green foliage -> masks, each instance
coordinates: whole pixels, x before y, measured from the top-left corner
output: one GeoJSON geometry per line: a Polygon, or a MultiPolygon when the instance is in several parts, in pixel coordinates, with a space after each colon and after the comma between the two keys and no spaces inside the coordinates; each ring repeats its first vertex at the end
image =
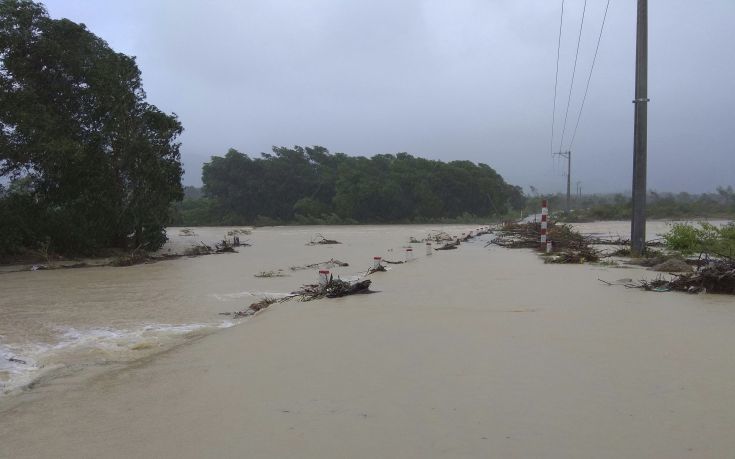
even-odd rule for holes
{"type": "MultiPolygon", "coordinates": [[[[705,193],[697,195],[688,193],[660,193],[651,190],[647,196],[646,213],[648,218],[657,219],[735,218],[735,192],[732,187],[718,187],[715,193],[705,193]]],[[[564,208],[566,197],[564,193],[544,197],[549,200],[550,209],[555,213],[557,217],[569,222],[574,221],[609,220],[627,220],[631,218],[632,207],[630,197],[620,194],[596,195],[585,195],[581,197],[574,197],[571,204],[572,212],[568,215],[563,215],[558,211],[564,208]]],[[[534,197],[529,206],[532,210],[537,208],[540,197],[534,197]]]]}
{"type": "Polygon", "coordinates": [[[0,240],[0,253],[7,253],[50,240],[51,247],[58,252],[90,253],[106,247],[140,247],[155,249],[164,242],[170,202],[182,198],[179,146],[175,141],[183,129],[175,116],[165,114],[146,102],[139,70],[133,58],[116,52],[84,26],[65,19],[51,20],[42,5],[26,0],[3,0],[0,6],[0,177],[11,184],[0,205],[0,221],[14,220],[12,235],[0,240]],[[16,202],[25,199],[25,207],[19,210],[16,202]],[[27,196],[17,192],[19,182],[27,196]]]}
{"type": "Polygon", "coordinates": [[[699,222],[697,226],[689,224],[674,224],[668,232],[662,235],[668,248],[679,252],[685,255],[689,255],[701,253],[707,253],[712,255],[725,256],[731,257],[735,256],[735,224],[733,223],[720,227],[711,224],[706,222],[699,222]]]}
{"type": "MultiPolygon", "coordinates": [[[[295,148],[274,147],[273,152],[254,159],[231,148],[223,158],[215,156],[203,166],[203,192],[210,200],[210,208],[219,216],[210,223],[221,224],[227,219],[239,219],[238,224],[271,224],[289,222],[311,224],[359,222],[364,223],[417,222],[466,219],[470,216],[475,219],[504,214],[509,210],[521,208],[525,200],[520,188],[509,185],[489,166],[466,161],[440,162],[415,157],[406,153],[378,155],[371,157],[351,157],[341,153],[331,154],[327,149],[317,146],[295,148]]],[[[195,224],[186,220],[185,225],[195,224]]]]}

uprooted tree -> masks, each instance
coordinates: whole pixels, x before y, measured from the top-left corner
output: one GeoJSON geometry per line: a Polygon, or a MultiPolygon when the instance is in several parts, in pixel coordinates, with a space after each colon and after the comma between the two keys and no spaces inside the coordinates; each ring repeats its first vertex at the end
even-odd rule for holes
{"type": "Polygon", "coordinates": [[[133,58],[116,52],[84,26],[65,19],[51,19],[43,5],[27,0],[3,0],[0,4],[0,185],[0,230],[0,255],[43,245],[56,252],[91,253],[107,247],[156,249],[164,243],[170,203],[182,198],[179,144],[175,141],[183,129],[175,115],[167,115],[146,101],[139,70],[133,58]]]}

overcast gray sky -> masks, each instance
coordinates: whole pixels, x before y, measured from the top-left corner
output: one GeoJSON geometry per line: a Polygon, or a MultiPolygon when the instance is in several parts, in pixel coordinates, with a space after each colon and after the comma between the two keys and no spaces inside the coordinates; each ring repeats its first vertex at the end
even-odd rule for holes
{"type": "MultiPolygon", "coordinates": [[[[490,164],[511,183],[550,192],[565,189],[564,166],[550,154],[554,78],[561,0],[90,0],[46,0],[51,17],[83,22],[118,51],[137,56],[149,100],[164,111],[177,113],[186,130],[181,139],[186,184],[201,185],[201,164],[231,147],[254,156],[274,145],[323,145],[332,151],[358,155],[404,152],[441,160],[465,159],[490,164]]],[[[650,0],[649,137],[649,188],[661,191],[712,191],[716,186],[735,184],[735,0],[650,0]]],[[[572,177],[587,192],[629,191],[631,182],[636,0],[612,0],[589,94],[573,147],[572,177]]],[[[583,0],[566,0],[554,149],[559,148],[583,0]]],[[[606,0],[589,0],[564,147],[568,146],[592,59],[606,0]]]]}

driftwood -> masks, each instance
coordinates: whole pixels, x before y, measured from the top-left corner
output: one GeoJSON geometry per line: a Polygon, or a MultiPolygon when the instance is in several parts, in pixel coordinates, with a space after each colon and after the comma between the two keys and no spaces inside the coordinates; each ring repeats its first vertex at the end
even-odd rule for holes
{"type": "Polygon", "coordinates": [[[234,248],[234,244],[229,242],[227,239],[224,239],[220,242],[215,244],[215,253],[238,253],[234,248]]]}
{"type": "Polygon", "coordinates": [[[292,271],[295,271],[307,269],[327,268],[340,267],[345,267],[349,266],[349,264],[336,259],[331,259],[326,261],[322,262],[315,263],[302,266],[295,266],[288,268],[292,271]]]}
{"type": "Polygon", "coordinates": [[[264,271],[262,271],[254,275],[254,277],[259,278],[265,278],[281,277],[285,277],[289,276],[282,271],[284,270],[279,269],[278,270],[264,271]]]}
{"type": "Polygon", "coordinates": [[[564,251],[554,256],[549,257],[545,259],[545,263],[558,264],[576,264],[583,263],[587,261],[599,261],[599,253],[589,247],[584,247],[579,250],[570,250],[564,251]]]}
{"type": "Polygon", "coordinates": [[[438,251],[445,250],[452,250],[457,249],[460,244],[460,240],[456,239],[455,241],[446,243],[442,246],[435,248],[434,250],[438,251]]]}
{"type": "Polygon", "coordinates": [[[479,229],[476,231],[471,231],[461,238],[458,239],[463,242],[467,242],[472,240],[477,237],[488,234],[492,233],[491,232],[489,228],[481,228],[483,229],[479,229]]]}
{"type": "Polygon", "coordinates": [[[307,301],[322,298],[334,298],[361,293],[372,293],[369,289],[372,281],[368,279],[364,279],[354,282],[348,282],[338,279],[330,278],[325,287],[318,284],[310,284],[302,286],[300,290],[293,292],[288,296],[279,299],[267,297],[251,304],[245,309],[241,311],[219,313],[222,315],[230,316],[234,318],[242,318],[251,316],[275,303],[281,303],[289,300],[295,297],[300,297],[302,301],[307,301]]]}
{"type": "Polygon", "coordinates": [[[340,297],[358,293],[370,293],[369,287],[373,281],[366,279],[353,282],[347,282],[340,279],[334,279],[332,275],[325,286],[317,284],[308,284],[301,287],[303,288],[291,293],[301,297],[302,301],[308,301],[325,297],[330,298],[340,297]]]}
{"type": "Polygon", "coordinates": [[[376,272],[385,272],[387,271],[386,267],[381,264],[376,267],[371,267],[366,273],[367,276],[376,272]]]}
{"type": "Polygon", "coordinates": [[[267,308],[274,303],[286,301],[292,297],[287,297],[280,299],[266,297],[256,302],[252,303],[249,307],[242,311],[237,311],[230,313],[220,313],[220,315],[227,315],[236,318],[248,317],[253,315],[262,310],[267,308]]]}
{"type": "Polygon", "coordinates": [[[325,296],[329,298],[334,298],[360,293],[368,293],[372,281],[368,279],[364,279],[356,282],[345,282],[335,278],[328,283],[325,289],[325,296]]]}
{"type": "Polygon", "coordinates": [[[696,272],[692,273],[680,274],[668,273],[674,276],[670,281],[660,277],[651,281],[642,280],[637,283],[626,284],[626,287],[633,288],[640,288],[649,291],[676,291],[692,293],[714,293],[735,295],[735,263],[723,261],[713,262],[707,266],[701,268],[696,272]]]}
{"type": "Polygon", "coordinates": [[[334,240],[328,239],[321,234],[317,233],[307,245],[324,245],[337,244],[341,244],[341,242],[334,240]]]}
{"type": "MultiPolygon", "coordinates": [[[[196,245],[189,248],[184,252],[185,256],[193,257],[206,255],[226,253],[239,253],[234,249],[234,245],[224,238],[221,242],[215,243],[214,247],[208,245],[201,241],[199,245],[196,245]]],[[[249,244],[243,244],[246,246],[249,244]]]]}
{"type": "MultiPolygon", "coordinates": [[[[599,261],[600,253],[591,246],[590,239],[577,232],[570,225],[548,222],[547,238],[553,242],[553,249],[556,257],[548,259],[548,263],[581,263],[587,261],[599,261]]],[[[486,245],[493,244],[508,248],[529,248],[545,252],[545,246],[540,243],[541,223],[520,223],[508,222],[498,229],[499,235],[486,245]]]]}

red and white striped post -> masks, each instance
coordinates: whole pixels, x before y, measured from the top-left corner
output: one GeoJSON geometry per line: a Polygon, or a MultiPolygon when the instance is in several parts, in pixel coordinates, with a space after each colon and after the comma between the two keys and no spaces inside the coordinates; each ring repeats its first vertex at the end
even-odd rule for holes
{"type": "Polygon", "coordinates": [[[540,242],[542,250],[546,249],[548,253],[550,250],[550,246],[547,233],[548,227],[548,205],[547,200],[542,200],[541,222],[540,237],[540,242]]]}
{"type": "Polygon", "coordinates": [[[427,241],[426,244],[426,255],[428,256],[432,255],[432,243],[429,241],[427,241]]]}
{"type": "Polygon", "coordinates": [[[413,249],[411,248],[406,248],[405,253],[406,260],[407,262],[412,260],[413,258],[413,249]]]}
{"type": "Polygon", "coordinates": [[[324,288],[325,287],[326,287],[329,281],[330,270],[319,270],[319,279],[318,277],[320,287],[324,288]]]}
{"type": "Polygon", "coordinates": [[[373,259],[373,269],[377,269],[380,268],[382,257],[378,256],[374,256],[373,259]]]}

